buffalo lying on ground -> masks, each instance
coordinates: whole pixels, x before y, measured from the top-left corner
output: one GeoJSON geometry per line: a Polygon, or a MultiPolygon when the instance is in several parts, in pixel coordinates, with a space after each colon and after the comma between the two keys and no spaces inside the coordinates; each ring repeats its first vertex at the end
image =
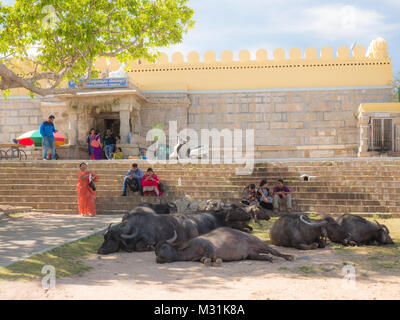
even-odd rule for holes
{"type": "Polygon", "coordinates": [[[271,229],[270,236],[272,244],[279,246],[292,247],[302,250],[307,250],[319,248],[324,248],[326,244],[326,236],[332,241],[344,244],[354,244],[351,240],[351,235],[343,230],[337,222],[333,218],[329,217],[319,221],[315,221],[300,213],[291,213],[283,215],[278,221],[277,220],[271,229]]]}
{"type": "Polygon", "coordinates": [[[241,222],[250,220],[249,214],[237,206],[233,205],[224,207],[218,211],[207,211],[194,213],[159,215],[154,212],[151,208],[143,207],[137,207],[124,216],[121,223],[112,227],[110,225],[104,236],[104,242],[97,252],[100,254],[106,254],[115,252],[121,249],[127,251],[145,251],[152,250],[157,243],[168,239],[177,243],[181,243],[222,226],[233,227],[241,222]]]}
{"type": "MultiPolygon", "coordinates": [[[[241,204],[239,205],[235,204],[231,204],[230,206],[241,207],[244,211],[248,213],[250,218],[246,221],[242,221],[238,222],[231,226],[231,227],[242,231],[249,232],[253,231],[253,228],[247,223],[251,220],[259,224],[260,224],[259,220],[264,220],[269,221],[270,217],[265,209],[262,208],[259,204],[249,205],[245,205],[241,204]]],[[[214,211],[214,212],[222,210],[223,206],[223,202],[220,200],[208,200],[205,209],[207,211],[214,211]]]]}
{"type": "Polygon", "coordinates": [[[373,223],[359,216],[354,215],[350,214],[344,214],[336,219],[336,221],[343,231],[351,235],[351,240],[357,245],[368,244],[372,244],[376,242],[380,244],[392,244],[394,243],[389,234],[388,228],[384,225],[382,225],[375,221],[377,223],[373,223]]]}
{"type": "Polygon", "coordinates": [[[156,263],[164,263],[176,261],[200,261],[208,265],[212,262],[219,264],[223,261],[235,261],[247,259],[256,260],[263,260],[272,262],[272,257],[267,254],[271,254],[291,261],[295,258],[291,255],[282,254],[254,236],[231,228],[223,227],[214,230],[207,234],[196,237],[181,245],[176,246],[172,243],[163,242],[158,244],[155,249],[156,259],[156,263]]]}
{"type": "Polygon", "coordinates": [[[137,206],[140,207],[145,207],[153,209],[157,214],[168,214],[175,213],[178,211],[177,206],[172,202],[168,202],[170,203],[162,204],[145,203],[141,203],[137,206]]]}

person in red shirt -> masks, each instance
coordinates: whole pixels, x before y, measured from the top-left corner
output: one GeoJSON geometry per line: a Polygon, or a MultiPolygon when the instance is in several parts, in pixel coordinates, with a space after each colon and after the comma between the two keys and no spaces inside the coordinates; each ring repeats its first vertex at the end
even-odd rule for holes
{"type": "Polygon", "coordinates": [[[148,168],[145,175],[143,175],[141,182],[144,195],[149,195],[149,193],[152,193],[157,196],[162,196],[163,194],[164,193],[160,192],[159,186],[161,182],[158,178],[156,174],[154,172],[152,168],[148,168]]]}

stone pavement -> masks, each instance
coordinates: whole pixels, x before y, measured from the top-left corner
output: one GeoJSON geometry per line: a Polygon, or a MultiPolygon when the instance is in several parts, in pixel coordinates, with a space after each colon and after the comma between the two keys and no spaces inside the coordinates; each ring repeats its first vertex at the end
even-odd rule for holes
{"type": "Polygon", "coordinates": [[[47,251],[63,244],[81,239],[102,231],[107,228],[110,223],[117,223],[121,221],[122,215],[98,215],[94,217],[82,217],[78,215],[54,214],[45,214],[34,212],[15,217],[0,216],[0,266],[6,266],[10,264],[27,258],[33,255],[47,251]]]}

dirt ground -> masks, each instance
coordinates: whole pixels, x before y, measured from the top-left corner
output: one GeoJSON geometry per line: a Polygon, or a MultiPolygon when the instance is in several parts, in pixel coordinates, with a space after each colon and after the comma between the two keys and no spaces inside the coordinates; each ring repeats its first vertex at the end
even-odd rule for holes
{"type": "Polygon", "coordinates": [[[90,255],[86,263],[94,269],[74,277],[57,279],[55,288],[48,290],[42,289],[41,281],[36,280],[0,281],[0,299],[150,299],[235,299],[394,299],[400,299],[400,273],[389,270],[368,271],[355,267],[355,283],[344,280],[343,268],[349,261],[346,256],[337,253],[333,247],[310,251],[300,251],[288,248],[277,248],[282,252],[296,255],[295,261],[291,262],[275,257],[274,262],[252,261],[226,262],[219,267],[213,266],[207,267],[197,262],[178,262],[167,264],[156,264],[154,252],[129,253],[121,252],[106,256],[90,255]]]}

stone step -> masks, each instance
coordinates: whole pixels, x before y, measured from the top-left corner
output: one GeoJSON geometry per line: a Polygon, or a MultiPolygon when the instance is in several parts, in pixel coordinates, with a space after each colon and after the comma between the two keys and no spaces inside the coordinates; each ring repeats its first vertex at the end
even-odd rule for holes
{"type": "MultiPolygon", "coordinates": [[[[352,192],[311,192],[297,191],[293,190],[292,199],[312,199],[316,201],[329,200],[355,200],[400,201],[400,194],[396,192],[388,193],[387,192],[380,194],[352,192]]],[[[240,198],[242,189],[235,189],[227,187],[220,188],[211,186],[205,191],[198,191],[198,187],[178,188],[169,188],[168,194],[174,195],[180,192],[191,195],[204,196],[208,194],[212,194],[216,195],[229,193],[234,198],[240,198]]],[[[41,189],[34,189],[24,190],[23,193],[16,196],[21,199],[25,199],[32,196],[47,198],[45,199],[56,197],[77,197],[76,189],[72,188],[69,190],[58,190],[49,188],[45,190],[41,189]]],[[[97,197],[117,197],[121,195],[121,186],[113,189],[114,190],[97,188],[97,197]]],[[[14,189],[12,190],[0,190],[0,197],[6,200],[6,197],[15,196],[18,190],[14,189]]]]}
{"type": "MultiPolygon", "coordinates": [[[[236,163],[230,164],[222,163],[218,164],[208,163],[204,164],[200,163],[193,164],[187,163],[180,163],[164,162],[150,163],[146,160],[130,159],[125,159],[123,160],[115,160],[111,161],[105,160],[101,161],[85,160],[62,160],[54,161],[28,160],[20,161],[16,160],[0,161],[0,166],[8,166],[12,163],[12,166],[29,166],[33,164],[37,167],[75,166],[84,161],[91,166],[111,167],[120,166],[124,166],[136,163],[140,166],[146,167],[150,165],[154,167],[189,166],[193,165],[205,167],[235,167],[243,165],[236,163]]],[[[277,166],[294,166],[316,165],[325,166],[358,166],[367,164],[382,165],[387,165],[391,166],[396,165],[400,165],[400,160],[396,159],[368,158],[352,158],[342,159],[338,158],[333,160],[329,159],[309,159],[305,160],[293,159],[280,159],[282,160],[272,159],[261,162],[255,162],[254,167],[277,166]]]]}
{"type": "MultiPolygon", "coordinates": [[[[310,167],[306,169],[301,167],[285,168],[254,168],[253,174],[274,174],[278,175],[282,174],[295,175],[302,173],[314,173],[319,174],[340,172],[345,174],[354,175],[360,174],[369,175],[376,175],[377,170],[385,175],[390,174],[399,174],[398,170],[400,166],[396,167],[380,167],[373,166],[369,167],[357,168],[332,168],[310,167]]],[[[197,168],[160,168],[156,169],[152,168],[158,172],[156,173],[177,174],[185,174],[189,175],[194,173],[199,174],[205,173],[206,174],[217,174],[222,171],[227,173],[234,174],[236,168],[230,169],[221,168],[223,169],[211,168],[207,169],[197,168]]],[[[19,173],[23,172],[36,173],[49,173],[49,168],[10,167],[0,167],[0,173],[19,173]]],[[[89,168],[99,174],[103,173],[104,174],[108,173],[113,174],[125,174],[131,167],[127,167],[125,168],[89,168]]],[[[80,172],[78,168],[51,168],[51,173],[69,174],[80,172]]],[[[145,170],[147,168],[141,168],[145,170]]]]}
{"type": "MultiPolygon", "coordinates": [[[[344,185],[338,186],[324,184],[311,186],[305,183],[301,183],[297,185],[290,185],[291,190],[295,193],[303,192],[307,193],[360,193],[387,194],[400,194],[400,187],[379,187],[379,192],[377,192],[377,186],[354,186],[352,185],[348,186],[344,185]]],[[[0,184],[0,194],[10,194],[21,191],[26,192],[32,191],[39,192],[52,190],[51,191],[69,192],[71,191],[76,192],[76,184],[59,184],[53,183],[51,184],[25,183],[23,184],[0,184]]],[[[181,186],[173,185],[168,185],[169,188],[177,189],[182,188],[190,190],[197,188],[201,185],[203,186],[207,185],[207,190],[235,191],[241,192],[244,188],[244,185],[212,184],[205,182],[202,184],[194,182],[194,183],[181,186]]],[[[111,185],[96,183],[97,191],[122,191],[122,184],[111,184],[111,185]]],[[[269,185],[270,191],[273,187],[273,185],[269,185]]]]}
{"type": "MultiPolygon", "coordinates": [[[[329,183],[356,183],[359,185],[362,183],[374,182],[383,183],[396,183],[400,186],[400,176],[397,181],[394,177],[374,177],[352,176],[348,176],[344,177],[339,175],[340,176],[322,177],[318,179],[309,181],[302,181],[298,179],[283,179],[289,184],[304,184],[313,185],[324,182],[329,183]]],[[[211,182],[223,182],[233,184],[247,185],[250,183],[258,184],[264,177],[234,178],[236,177],[201,177],[203,176],[179,177],[163,176],[159,175],[160,181],[177,183],[180,177],[181,183],[190,182],[205,182],[208,184],[211,182]]],[[[28,183],[32,183],[36,181],[43,184],[56,182],[65,184],[76,183],[77,181],[77,177],[73,177],[60,175],[40,176],[31,175],[5,174],[0,174],[0,184],[8,184],[11,182],[20,183],[20,181],[25,181],[28,183]]],[[[111,183],[122,183],[124,176],[111,176],[99,176],[99,180],[98,183],[110,184],[111,183]]],[[[271,184],[275,184],[276,179],[268,181],[271,184]]]]}
{"type": "MultiPolygon", "coordinates": [[[[127,197],[120,197],[123,178],[133,162],[138,162],[140,167],[147,168],[150,164],[134,160],[122,161],[88,161],[90,169],[97,173],[100,179],[96,184],[98,190],[96,204],[98,213],[111,214],[115,212],[121,213],[141,202],[173,200],[181,198],[186,194],[193,195],[197,200],[216,199],[229,199],[237,202],[244,187],[252,182],[258,185],[261,179],[267,178],[271,189],[278,178],[283,178],[293,190],[293,208],[307,212],[316,212],[333,215],[348,212],[354,212],[394,214],[400,211],[400,160],[385,160],[324,161],[326,160],[268,162],[255,164],[253,175],[246,176],[236,176],[235,169],[244,165],[205,165],[159,164],[151,165],[167,187],[167,193],[163,200],[155,197],[141,197],[134,195],[127,197]],[[299,179],[302,173],[317,177],[317,179],[306,182],[299,179]],[[179,176],[181,181],[181,186],[177,186],[179,176]]],[[[77,214],[77,204],[76,187],[79,161],[0,161],[0,203],[29,206],[45,212],[70,213],[77,214]]]]}

